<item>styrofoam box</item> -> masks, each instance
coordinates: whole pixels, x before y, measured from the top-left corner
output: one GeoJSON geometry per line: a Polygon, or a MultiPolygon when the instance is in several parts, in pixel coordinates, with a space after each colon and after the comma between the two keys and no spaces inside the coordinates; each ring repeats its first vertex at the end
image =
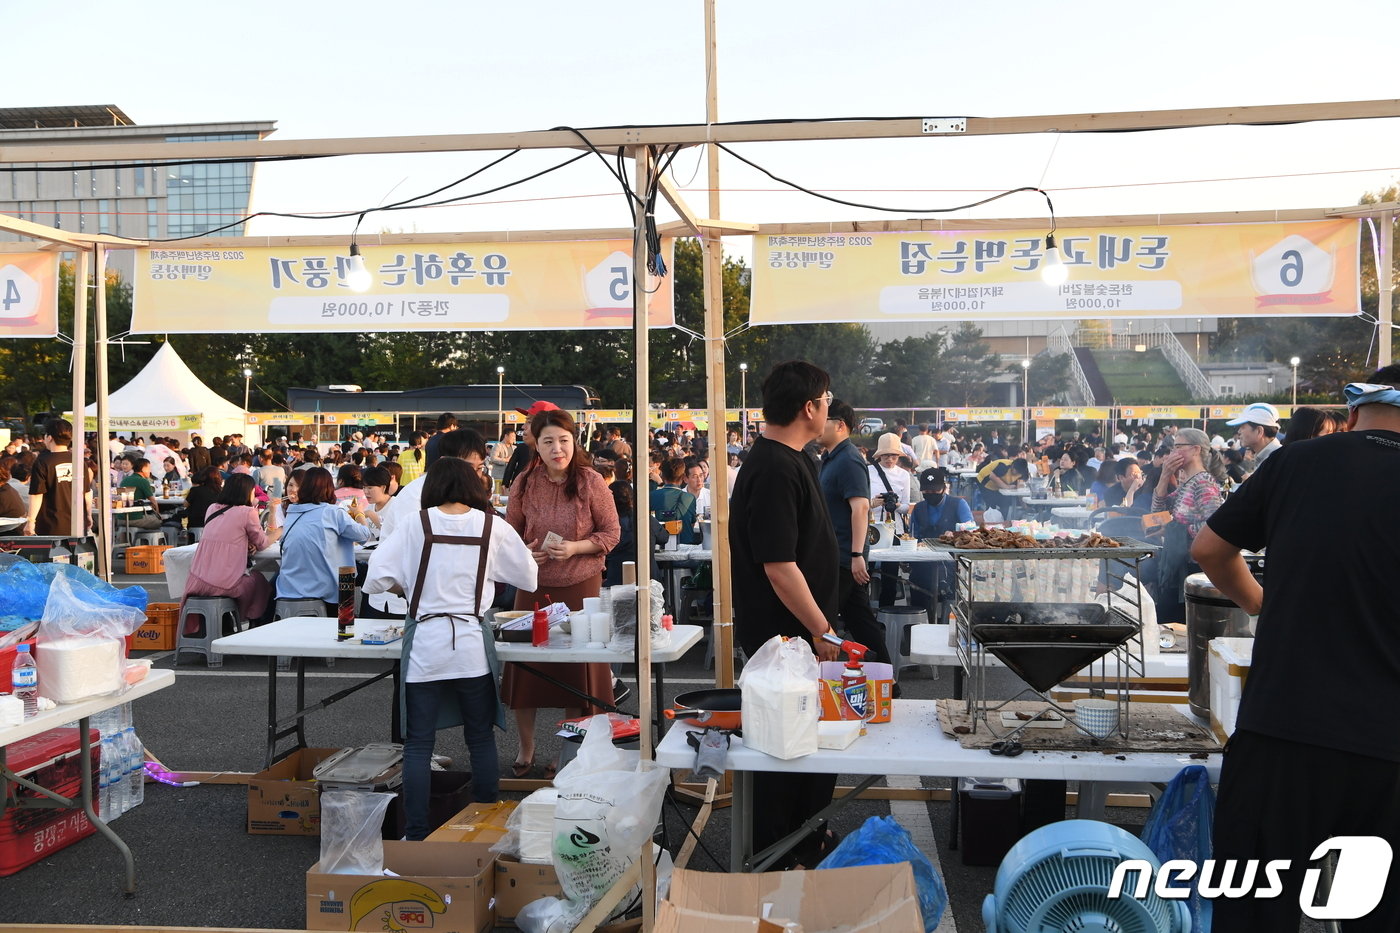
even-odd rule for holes
{"type": "Polygon", "coordinates": [[[1217,737],[1223,741],[1231,735],[1235,728],[1240,700],[1252,661],[1252,650],[1254,642],[1253,638],[1224,637],[1211,640],[1208,647],[1208,664],[1210,687],[1211,727],[1217,737]]]}

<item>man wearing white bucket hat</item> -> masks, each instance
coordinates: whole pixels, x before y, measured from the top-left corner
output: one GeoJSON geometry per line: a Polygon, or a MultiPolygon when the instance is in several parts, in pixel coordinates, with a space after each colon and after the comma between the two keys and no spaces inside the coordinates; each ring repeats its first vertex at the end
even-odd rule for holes
{"type": "Polygon", "coordinates": [[[1253,452],[1254,458],[1253,462],[1255,470],[1275,451],[1281,447],[1281,443],[1277,438],[1279,430],[1279,422],[1277,410],[1270,403],[1257,402],[1246,406],[1239,416],[1226,422],[1228,426],[1238,426],[1237,436],[1243,446],[1253,452]]]}
{"type": "Polygon", "coordinates": [[[1212,929],[1222,932],[1298,930],[1300,887],[1316,866],[1314,851],[1333,836],[1386,845],[1384,863],[1375,858],[1367,885],[1366,857],[1347,852],[1340,858],[1329,908],[1339,903],[1342,890],[1357,912],[1334,915],[1346,930],[1400,931],[1400,885],[1389,866],[1392,854],[1400,845],[1400,732],[1394,728],[1394,710],[1400,706],[1400,632],[1395,625],[1394,578],[1400,559],[1400,495],[1377,485],[1400,471],[1400,366],[1389,366],[1344,389],[1349,411],[1348,431],[1289,445],[1271,458],[1212,515],[1195,539],[1191,554],[1222,594],[1259,619],[1235,729],[1226,747],[1214,822],[1214,858],[1219,865],[1238,859],[1286,860],[1280,897],[1216,898],[1212,929]],[[1336,509],[1302,507],[1315,489],[1378,490],[1339,524],[1336,509]],[[1241,558],[1240,548],[1268,552],[1262,589],[1241,558]]]}

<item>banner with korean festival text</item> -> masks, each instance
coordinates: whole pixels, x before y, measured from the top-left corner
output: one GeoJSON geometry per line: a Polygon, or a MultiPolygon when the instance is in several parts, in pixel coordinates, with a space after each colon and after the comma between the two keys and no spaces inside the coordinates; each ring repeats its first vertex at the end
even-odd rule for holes
{"type": "Polygon", "coordinates": [[[1258,316],[1351,316],[1360,312],[1360,224],[1355,219],[1285,223],[1059,229],[1056,238],[1069,278],[1056,287],[1041,280],[1046,230],[982,230],[863,234],[762,235],[755,237],[750,320],[752,324],[1080,318],[1258,316]]]}
{"type": "MultiPolygon", "coordinates": [[[[515,243],[410,244],[360,247],[371,281],[363,291],[353,290],[347,281],[350,268],[348,247],[301,246],[222,249],[143,248],[136,251],[132,333],[236,333],[582,329],[631,327],[633,278],[630,241],[600,240],[515,243]]],[[[645,278],[652,327],[669,327],[674,323],[671,278],[645,278]]],[[[672,266],[672,240],[666,239],[662,248],[667,268],[672,266]]]]}
{"type": "Polygon", "coordinates": [[[51,338],[58,334],[58,303],[59,254],[55,252],[0,252],[0,338],[15,337],[51,338]]]}

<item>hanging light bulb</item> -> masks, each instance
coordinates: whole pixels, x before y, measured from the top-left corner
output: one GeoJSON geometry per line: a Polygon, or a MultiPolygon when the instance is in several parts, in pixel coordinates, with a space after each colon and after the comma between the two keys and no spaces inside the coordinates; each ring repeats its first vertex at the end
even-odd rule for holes
{"type": "Polygon", "coordinates": [[[1065,282],[1068,276],[1068,269],[1063,260],[1062,254],[1055,241],[1053,234],[1048,234],[1046,238],[1044,258],[1041,268],[1041,277],[1044,282],[1053,287],[1057,287],[1065,282]]]}
{"type": "Polygon", "coordinates": [[[360,252],[358,245],[352,242],[350,246],[350,256],[347,264],[346,283],[351,290],[357,292],[365,292],[372,286],[372,277],[366,266],[364,259],[360,252]]]}

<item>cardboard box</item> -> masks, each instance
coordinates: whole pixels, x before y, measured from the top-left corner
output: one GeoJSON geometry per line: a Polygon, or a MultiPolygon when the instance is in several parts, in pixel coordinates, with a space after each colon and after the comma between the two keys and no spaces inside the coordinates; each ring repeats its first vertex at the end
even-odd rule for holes
{"type": "Polygon", "coordinates": [[[840,930],[844,933],[908,933],[924,929],[912,870],[907,862],[897,864],[823,870],[748,874],[716,873],[677,869],[673,873],[670,892],[658,911],[655,933],[760,933],[767,930],[784,930],[783,921],[795,921],[805,933],[840,930]]]}
{"type": "Polygon", "coordinates": [[[311,930],[374,931],[432,928],[445,933],[476,933],[493,927],[494,855],[486,845],[437,842],[384,841],[384,867],[399,877],[321,873],[319,861],[306,875],[306,927],[311,930]]]}
{"type": "Polygon", "coordinates": [[[562,897],[562,890],[554,866],[523,863],[511,857],[499,856],[495,866],[495,889],[497,922],[503,924],[513,924],[514,918],[524,906],[541,897],[554,896],[562,897]]]}
{"type": "Polygon", "coordinates": [[[129,575],[156,574],[164,574],[163,552],[168,549],[169,545],[144,545],[128,547],[125,552],[125,573],[129,575]]]}
{"type": "Polygon", "coordinates": [[[336,748],[308,748],[298,750],[250,779],[248,786],[248,810],[247,831],[251,834],[305,835],[316,836],[320,831],[319,787],[312,777],[312,770],[319,762],[340,750],[336,748]]]}
{"type": "Polygon", "coordinates": [[[177,638],[176,625],[179,613],[179,603],[150,603],[146,610],[147,621],[126,639],[128,652],[135,650],[173,650],[176,646],[177,638]]]}
{"type": "Polygon", "coordinates": [[[506,835],[506,823],[519,801],[502,801],[495,804],[473,803],[450,818],[428,836],[426,842],[474,842],[490,846],[506,835]]]}

